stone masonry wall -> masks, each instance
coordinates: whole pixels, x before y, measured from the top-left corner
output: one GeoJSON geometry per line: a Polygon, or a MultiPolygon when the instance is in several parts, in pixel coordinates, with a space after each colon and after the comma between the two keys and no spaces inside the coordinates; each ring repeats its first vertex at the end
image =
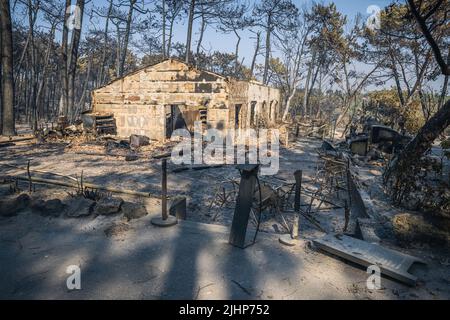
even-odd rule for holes
{"type": "Polygon", "coordinates": [[[164,140],[166,136],[166,118],[171,106],[177,106],[183,115],[184,119],[199,121],[201,119],[191,119],[200,115],[199,110],[207,108],[207,117],[208,127],[223,130],[235,127],[235,105],[242,105],[240,116],[241,128],[250,126],[249,109],[252,101],[258,101],[257,113],[269,118],[269,103],[276,100],[279,105],[280,97],[279,90],[267,87],[257,83],[231,80],[209,72],[198,70],[176,60],[169,59],[159,64],[139,70],[123,78],[117,80],[93,92],[93,112],[107,113],[112,111],[117,121],[118,135],[124,137],[134,134],[145,135],[152,139],[159,140],[164,140]]]}

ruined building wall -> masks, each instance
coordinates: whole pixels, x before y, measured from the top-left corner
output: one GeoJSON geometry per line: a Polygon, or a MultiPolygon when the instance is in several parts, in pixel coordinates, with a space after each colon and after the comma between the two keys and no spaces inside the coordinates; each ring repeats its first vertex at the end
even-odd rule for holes
{"type": "Polygon", "coordinates": [[[248,103],[251,107],[252,102],[256,102],[256,119],[262,118],[268,125],[273,124],[277,121],[276,116],[279,112],[281,105],[281,93],[279,89],[274,88],[262,85],[261,83],[253,82],[249,82],[248,99],[248,103]]]}
{"type": "Polygon", "coordinates": [[[132,134],[141,134],[156,140],[164,140],[167,134],[166,116],[171,113],[171,106],[175,107],[177,113],[182,113],[184,118],[194,120],[200,120],[199,110],[207,108],[208,123],[213,127],[220,127],[225,126],[228,120],[227,99],[227,87],[226,80],[211,73],[195,70],[180,62],[172,60],[168,60],[160,64],[140,70],[93,92],[93,112],[112,112],[117,120],[118,136],[128,136],[132,134]]]}
{"type": "Polygon", "coordinates": [[[186,123],[187,127],[191,130],[195,121],[207,121],[207,127],[226,131],[227,128],[247,128],[257,124],[258,119],[263,118],[271,122],[275,121],[275,114],[281,98],[279,90],[267,87],[255,82],[247,82],[230,79],[208,72],[195,69],[179,61],[169,59],[159,64],[139,70],[94,91],[92,99],[93,103],[92,108],[93,112],[104,113],[113,113],[117,123],[118,135],[125,137],[134,134],[144,135],[155,140],[163,140],[171,134],[171,130],[176,129],[179,122],[186,123]]]}
{"type": "Polygon", "coordinates": [[[258,124],[261,119],[268,125],[273,125],[276,121],[276,116],[280,110],[281,96],[280,90],[263,85],[257,82],[235,81],[230,81],[230,101],[229,106],[230,110],[230,114],[232,118],[230,122],[234,123],[237,116],[239,119],[239,128],[245,128],[252,127],[258,124]],[[236,112],[236,108],[240,108],[239,112],[236,112]]]}

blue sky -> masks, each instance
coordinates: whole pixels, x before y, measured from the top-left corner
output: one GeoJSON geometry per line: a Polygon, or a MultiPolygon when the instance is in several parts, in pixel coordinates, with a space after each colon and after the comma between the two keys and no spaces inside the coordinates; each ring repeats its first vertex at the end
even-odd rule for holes
{"type": "MultiPolygon", "coordinates": [[[[329,3],[334,1],[339,11],[348,16],[350,20],[358,14],[362,14],[364,17],[368,17],[367,8],[371,5],[376,5],[382,8],[390,3],[391,0],[318,0],[315,2],[329,3]]],[[[203,46],[205,50],[228,52],[234,52],[236,43],[236,37],[232,34],[224,34],[215,30],[214,26],[210,26],[206,31],[203,41],[203,46]]],[[[240,60],[244,59],[244,64],[250,64],[254,51],[255,40],[251,38],[254,36],[251,32],[243,32],[240,47],[240,60]]],[[[185,43],[187,34],[186,19],[174,27],[174,41],[185,43]]],[[[89,18],[86,13],[85,18],[84,32],[88,26],[91,30],[97,28],[103,29],[104,25],[104,20],[100,18],[96,18],[93,20],[99,24],[96,26],[86,24],[89,18]]],[[[192,48],[195,49],[198,38],[199,28],[199,21],[196,21],[194,28],[193,43],[192,48]]],[[[87,7],[91,7],[93,2],[96,7],[108,6],[108,0],[92,0],[87,7]]],[[[14,19],[25,25],[29,24],[27,15],[16,15],[14,19]]],[[[311,5],[312,0],[292,0],[300,8],[306,5],[311,5]]],[[[138,40],[138,35],[134,35],[134,41],[138,40]]],[[[60,39],[61,35],[59,33],[56,38],[60,39]]],[[[147,2],[160,0],[144,0],[147,2]]],[[[42,26],[42,20],[37,23],[42,26]]],[[[71,0],[74,4],[77,1],[71,0]]],[[[274,52],[275,57],[278,54],[274,52]]]]}
{"type": "MultiPolygon", "coordinates": [[[[318,0],[314,1],[327,4],[332,2],[336,3],[337,10],[347,16],[349,21],[353,20],[359,13],[366,20],[370,15],[367,11],[368,7],[374,5],[383,8],[390,4],[393,0],[318,0]]],[[[204,50],[209,51],[234,52],[237,39],[234,34],[224,34],[215,30],[215,26],[209,26],[205,33],[203,41],[203,46],[204,50]]],[[[254,52],[255,43],[254,34],[248,31],[241,34],[242,39],[240,46],[240,60],[244,60],[244,65],[250,65],[254,52]]],[[[174,30],[174,41],[185,43],[187,34],[186,19],[185,19],[177,25],[174,30]]],[[[85,19],[85,32],[87,26],[91,29],[97,28],[104,29],[104,19],[95,18],[94,21],[99,25],[95,26],[89,23],[89,18],[86,14],[85,19]]],[[[192,45],[192,49],[195,50],[198,38],[199,28],[200,30],[199,21],[194,24],[194,32],[192,45]]],[[[313,0],[292,0],[299,8],[311,6],[313,0]]],[[[107,6],[108,0],[93,0],[87,6],[91,7],[93,2],[96,7],[107,6]]],[[[27,15],[14,17],[21,23],[27,26],[27,15]]],[[[437,90],[443,84],[443,77],[440,77],[435,85],[437,90]]],[[[357,64],[356,67],[360,70],[368,70],[369,67],[362,64],[357,64]]],[[[259,56],[258,62],[263,64],[263,56],[259,56]]],[[[274,47],[273,55],[278,57],[278,53],[274,47]]],[[[133,41],[139,41],[138,35],[135,35],[133,41]]],[[[144,0],[147,2],[161,0],[144,0]]],[[[38,23],[42,26],[42,20],[38,23]]],[[[71,1],[75,4],[75,0],[71,1]]],[[[60,34],[56,36],[60,38],[60,34]]]]}
{"type": "MultiPolygon", "coordinates": [[[[349,20],[350,20],[360,13],[364,17],[370,17],[367,13],[367,8],[371,5],[376,5],[382,8],[390,4],[393,1],[387,0],[334,0],[336,1],[327,0],[325,1],[320,1],[326,4],[333,2],[335,3],[339,11],[348,16],[349,20]]],[[[216,32],[211,26],[207,31],[203,43],[204,48],[228,52],[234,52],[236,41],[236,37],[233,35],[226,35],[216,32]]],[[[245,63],[250,63],[254,50],[255,39],[252,39],[253,35],[249,32],[245,32],[240,47],[241,60],[245,57],[245,63]]],[[[185,43],[186,39],[186,25],[181,24],[176,27],[176,35],[175,40],[185,43]]],[[[300,8],[305,5],[309,5],[313,2],[310,0],[293,0],[294,3],[300,8]]],[[[198,24],[195,29],[194,40],[194,46],[198,38],[197,35],[199,28],[198,24]]]]}

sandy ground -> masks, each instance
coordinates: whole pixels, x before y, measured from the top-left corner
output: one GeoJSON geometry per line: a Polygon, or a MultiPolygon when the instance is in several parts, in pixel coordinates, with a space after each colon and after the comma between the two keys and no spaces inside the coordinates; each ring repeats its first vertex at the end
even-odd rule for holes
{"type": "MultiPolygon", "coordinates": [[[[29,160],[31,169],[78,177],[83,174],[84,181],[104,186],[146,192],[157,195],[161,194],[161,161],[142,157],[136,162],[126,162],[123,158],[85,155],[75,153],[76,151],[64,144],[50,144],[34,145],[24,144],[8,148],[0,149],[0,173],[4,175],[16,176],[17,175],[26,176],[26,171],[4,166],[6,163],[25,169],[29,160]]],[[[188,204],[188,220],[226,226],[231,224],[234,210],[234,202],[224,209],[213,205],[214,215],[210,211],[210,205],[214,198],[216,192],[224,186],[222,182],[240,178],[238,170],[233,166],[198,171],[192,170],[175,173],[170,171],[180,167],[168,162],[168,192],[170,197],[181,196],[186,196],[188,204]]],[[[295,182],[293,174],[296,170],[303,170],[303,176],[304,186],[308,186],[315,177],[317,168],[317,156],[316,149],[320,147],[322,141],[314,139],[300,139],[296,142],[292,142],[289,149],[281,148],[280,153],[280,169],[277,175],[263,178],[273,185],[281,185],[295,182]]],[[[342,231],[344,214],[342,210],[335,211],[322,211],[316,217],[329,231],[342,231]]],[[[268,232],[284,232],[281,224],[280,217],[273,214],[265,214],[260,230],[268,232]]],[[[305,227],[303,231],[312,236],[318,231],[305,220],[305,227]]],[[[47,187],[37,187],[37,191],[50,198],[54,195],[54,190],[48,191],[47,187]]],[[[40,177],[53,179],[55,176],[39,174],[40,177]]],[[[302,204],[307,206],[310,200],[304,197],[302,204]]],[[[286,214],[286,221],[290,221],[291,217],[286,214]]],[[[66,190],[59,188],[62,193],[66,195],[66,190]]],[[[104,148],[97,148],[104,153],[104,148]]],[[[84,149],[89,151],[89,146],[84,149]]]]}
{"type": "MultiPolygon", "coordinates": [[[[311,249],[306,245],[309,240],[322,234],[304,219],[300,221],[301,244],[291,250],[278,243],[279,221],[271,215],[265,219],[256,245],[243,251],[227,244],[233,209],[208,208],[216,189],[224,179],[239,177],[235,167],[169,173],[168,186],[170,196],[185,195],[188,200],[188,220],[171,229],[163,230],[151,226],[150,217],[160,214],[160,201],[156,199],[139,199],[123,196],[124,199],[145,203],[150,216],[129,223],[127,229],[110,238],[103,232],[114,222],[123,222],[121,216],[105,217],[91,217],[82,219],[46,218],[29,211],[12,218],[0,218],[0,298],[69,299],[133,299],[231,299],[450,299],[450,272],[447,255],[442,250],[421,246],[402,248],[397,245],[392,235],[386,234],[386,246],[423,258],[429,263],[427,267],[420,267],[413,271],[420,279],[417,288],[410,288],[383,277],[382,290],[369,291],[366,287],[367,274],[365,270],[336,258],[311,249]],[[83,289],[79,291],[68,291],[65,285],[67,265],[81,265],[83,289]],[[218,212],[217,222],[211,219],[218,212]]],[[[82,170],[86,182],[120,188],[160,194],[160,161],[146,158],[133,162],[125,162],[122,158],[79,155],[65,151],[66,144],[20,145],[0,149],[0,174],[5,175],[25,175],[23,171],[2,165],[7,164],[23,167],[30,161],[32,169],[79,176],[82,170]]],[[[321,144],[320,140],[300,139],[287,149],[281,149],[280,171],[275,178],[292,182],[294,170],[303,170],[305,183],[313,180],[316,170],[316,150],[321,144]]],[[[343,227],[343,212],[338,210],[318,212],[317,219],[329,232],[341,232],[343,227]]],[[[68,188],[36,186],[35,196],[47,199],[68,197],[68,188]]],[[[0,192],[0,196],[7,196],[6,186],[0,192]]],[[[169,163],[169,171],[175,167],[169,163]]],[[[21,185],[26,190],[26,183],[21,185]]]]}
{"type": "Polygon", "coordinates": [[[368,290],[366,286],[367,275],[365,270],[330,256],[309,249],[303,241],[295,248],[288,248],[278,243],[277,236],[262,233],[257,244],[245,250],[234,248],[227,243],[228,231],[226,227],[184,222],[170,229],[161,229],[150,226],[150,216],[131,223],[128,231],[120,232],[111,238],[106,236],[103,230],[120,217],[76,220],[43,218],[32,213],[23,213],[19,217],[0,221],[0,257],[2,262],[0,269],[0,299],[257,299],[450,299],[443,270],[430,272],[426,269],[416,270],[423,280],[417,288],[410,288],[387,279],[382,278],[382,290],[368,290]],[[66,286],[66,268],[71,265],[79,265],[81,270],[81,290],[69,291],[66,286]]]}

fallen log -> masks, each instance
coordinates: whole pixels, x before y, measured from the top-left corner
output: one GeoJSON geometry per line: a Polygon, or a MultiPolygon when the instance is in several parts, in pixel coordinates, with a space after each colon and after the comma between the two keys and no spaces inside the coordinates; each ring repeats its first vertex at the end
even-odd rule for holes
{"type": "MultiPolygon", "coordinates": [[[[152,195],[149,193],[136,191],[123,189],[117,189],[112,187],[102,186],[94,184],[84,182],[83,185],[84,187],[92,189],[105,191],[115,193],[125,194],[143,197],[149,197],[152,195]]],[[[32,180],[34,184],[45,184],[73,188],[78,189],[80,185],[67,182],[60,181],[56,180],[33,177],[32,180]]],[[[24,181],[29,181],[28,177],[17,176],[16,179],[24,181]]]]}
{"type": "Polygon", "coordinates": [[[162,154],[156,155],[151,158],[156,159],[160,159],[172,157],[170,156],[173,154],[169,153],[164,153],[162,154]]]}
{"type": "Polygon", "coordinates": [[[305,135],[307,136],[311,136],[313,134],[317,133],[321,130],[325,129],[327,125],[326,124],[319,127],[317,127],[313,129],[305,135]]]}
{"type": "Polygon", "coordinates": [[[4,148],[11,147],[17,145],[14,143],[0,143],[0,148],[4,148]]]}
{"type": "Polygon", "coordinates": [[[225,166],[223,165],[204,165],[206,166],[202,166],[192,167],[192,170],[197,171],[212,169],[221,168],[225,166]]]}
{"type": "Polygon", "coordinates": [[[65,178],[75,181],[79,181],[74,177],[65,175],[47,171],[41,170],[32,169],[24,168],[21,167],[8,164],[1,164],[4,166],[20,170],[24,171],[28,171],[29,170],[31,172],[45,174],[49,174],[65,178]]]}
{"type": "Polygon", "coordinates": [[[0,141],[0,145],[2,145],[6,144],[22,142],[29,141],[36,139],[36,137],[32,136],[34,137],[23,138],[13,139],[0,141]]]}
{"type": "Polygon", "coordinates": [[[127,156],[125,155],[113,154],[107,153],[103,153],[85,152],[73,152],[73,154],[81,155],[94,156],[112,157],[116,157],[118,158],[122,157],[124,158],[127,156]]]}

